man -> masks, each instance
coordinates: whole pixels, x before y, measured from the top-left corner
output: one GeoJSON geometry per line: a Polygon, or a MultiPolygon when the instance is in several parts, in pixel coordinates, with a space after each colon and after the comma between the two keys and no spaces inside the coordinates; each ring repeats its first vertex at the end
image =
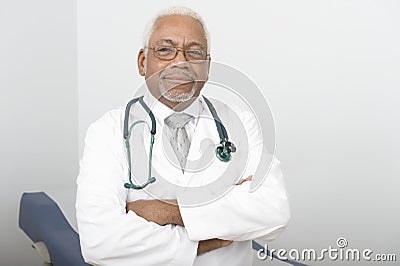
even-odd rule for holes
{"type": "MultiPolygon", "coordinates": [[[[112,111],[91,125],[87,132],[80,173],[77,181],[78,189],[76,206],[77,218],[83,256],[88,263],[98,265],[252,265],[251,239],[273,240],[285,228],[290,216],[287,197],[282,175],[276,159],[266,180],[253,194],[249,192],[249,185],[257,164],[251,164],[236,171],[242,173],[240,179],[232,182],[233,188],[225,195],[199,206],[187,206],[176,192],[163,185],[168,182],[185,186],[199,186],[211,183],[219,176],[225,164],[214,159],[205,169],[191,172],[191,157],[200,146],[200,140],[204,138],[218,139],[214,122],[203,117],[209,111],[200,93],[207,80],[210,60],[208,35],[204,23],[198,14],[188,8],[171,8],[163,11],[152,21],[145,37],[144,48],[139,51],[138,60],[139,74],[145,77],[148,91],[143,98],[153,112],[157,122],[157,129],[164,139],[168,139],[168,149],[174,152],[172,156],[163,150],[162,141],[154,142],[153,168],[168,181],[163,183],[158,175],[156,182],[148,186],[150,190],[159,191],[162,198],[154,198],[146,191],[123,188],[129,170],[123,138],[124,108],[112,111]],[[188,119],[178,128],[172,125],[183,116],[188,119]]],[[[221,119],[236,142],[238,150],[251,150],[257,159],[262,149],[262,140],[254,117],[242,114],[240,118],[249,131],[238,135],[233,122],[221,119]],[[241,141],[247,134],[249,141],[241,141]]],[[[145,172],[147,165],[137,162],[146,155],[132,154],[132,170],[145,172]]],[[[143,142],[148,144],[149,137],[144,134],[135,134],[133,150],[143,142]]],[[[222,105],[216,105],[217,113],[234,113],[222,105]]],[[[138,107],[133,110],[134,118],[137,112],[138,107]]]]}

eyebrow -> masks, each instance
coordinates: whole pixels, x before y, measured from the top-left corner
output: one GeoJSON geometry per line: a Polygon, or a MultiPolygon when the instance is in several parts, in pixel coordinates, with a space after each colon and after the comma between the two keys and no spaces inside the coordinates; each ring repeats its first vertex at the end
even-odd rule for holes
{"type": "Polygon", "coordinates": [[[196,42],[189,42],[186,46],[188,47],[197,46],[201,47],[201,49],[205,50],[205,48],[203,44],[196,42]]]}
{"type": "Polygon", "coordinates": [[[170,39],[162,39],[158,41],[157,40],[157,44],[166,43],[173,45],[177,44],[172,40],[170,39]]]}

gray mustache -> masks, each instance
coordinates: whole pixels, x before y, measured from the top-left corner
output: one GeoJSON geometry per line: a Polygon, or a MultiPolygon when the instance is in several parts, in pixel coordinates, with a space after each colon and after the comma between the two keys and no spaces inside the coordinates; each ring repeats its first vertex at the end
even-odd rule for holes
{"type": "Polygon", "coordinates": [[[166,77],[166,76],[173,75],[185,76],[189,78],[194,81],[197,80],[197,75],[194,73],[186,69],[176,68],[169,68],[161,72],[160,78],[162,79],[166,77]]]}

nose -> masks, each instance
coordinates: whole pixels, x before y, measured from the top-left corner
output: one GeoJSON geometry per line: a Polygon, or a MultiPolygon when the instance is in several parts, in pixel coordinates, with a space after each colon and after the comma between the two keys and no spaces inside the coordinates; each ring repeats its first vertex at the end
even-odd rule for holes
{"type": "Polygon", "coordinates": [[[176,57],[172,60],[171,64],[173,65],[177,65],[182,64],[182,66],[184,66],[186,65],[181,63],[186,63],[187,61],[185,55],[185,51],[180,49],[178,49],[177,52],[176,57]]]}

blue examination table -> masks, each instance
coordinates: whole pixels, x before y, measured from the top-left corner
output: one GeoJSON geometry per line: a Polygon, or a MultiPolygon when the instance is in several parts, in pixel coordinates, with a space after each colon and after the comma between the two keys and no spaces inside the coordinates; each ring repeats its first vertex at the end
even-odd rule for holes
{"type": "Polygon", "coordinates": [[[46,253],[45,247],[47,248],[49,257],[52,264],[56,266],[71,266],[90,265],[84,262],[80,249],[79,236],[75,230],[71,226],[58,206],[48,195],[43,192],[36,192],[32,193],[24,193],[20,201],[19,226],[28,236],[33,242],[36,249],[42,249],[37,251],[47,263],[48,261],[47,254],[41,254],[41,252],[46,253]]]}
{"type": "MultiPolygon", "coordinates": [[[[23,194],[20,201],[19,226],[33,242],[33,246],[38,252],[45,262],[51,263],[56,266],[73,266],[90,265],[85,263],[81,254],[79,236],[68,221],[55,201],[44,192],[32,192],[23,194]]],[[[261,245],[253,240],[253,250],[264,249],[261,245]]],[[[300,263],[292,261],[285,261],[290,264],[295,265],[305,265],[300,263]]],[[[276,258],[275,254],[272,255],[276,258]]]]}

